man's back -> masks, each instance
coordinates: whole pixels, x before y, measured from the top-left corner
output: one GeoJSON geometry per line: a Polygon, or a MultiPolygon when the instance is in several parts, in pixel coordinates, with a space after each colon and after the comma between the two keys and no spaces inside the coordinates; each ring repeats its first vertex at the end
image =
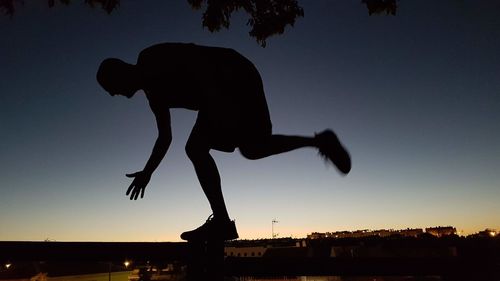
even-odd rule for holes
{"type": "Polygon", "coordinates": [[[241,85],[241,81],[254,77],[258,72],[250,61],[232,49],[213,47],[199,46],[194,44],[174,43],[163,43],[144,49],[139,55],[137,64],[144,76],[146,86],[145,90],[148,94],[148,98],[153,97],[160,98],[174,107],[183,107],[193,109],[198,109],[209,100],[226,99],[236,91],[235,86],[241,85]]]}

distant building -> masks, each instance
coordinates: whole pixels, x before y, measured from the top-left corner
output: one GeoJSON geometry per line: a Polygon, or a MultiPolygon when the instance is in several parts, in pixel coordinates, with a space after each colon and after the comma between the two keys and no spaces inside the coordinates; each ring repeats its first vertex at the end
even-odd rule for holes
{"type": "Polygon", "coordinates": [[[496,231],[497,230],[487,228],[487,229],[484,230],[472,235],[472,237],[495,237],[499,235],[500,233],[500,232],[496,231]]]}
{"type": "Polygon", "coordinates": [[[436,227],[430,227],[425,229],[425,232],[432,235],[437,237],[441,237],[451,235],[455,235],[457,232],[455,227],[449,226],[440,226],[436,227]]]}
{"type": "Polygon", "coordinates": [[[324,233],[314,232],[312,233],[307,235],[307,239],[321,239],[326,238],[328,233],[324,233]]]}
{"type": "Polygon", "coordinates": [[[227,257],[261,257],[264,255],[267,250],[268,249],[264,246],[248,246],[236,247],[226,246],[224,251],[224,255],[227,257]]]}
{"type": "Polygon", "coordinates": [[[423,234],[423,229],[419,228],[412,229],[408,228],[404,230],[399,230],[398,233],[403,236],[408,237],[416,237],[422,234],[423,234]]]}
{"type": "Polygon", "coordinates": [[[225,257],[263,257],[264,255],[268,255],[272,252],[277,252],[284,251],[283,249],[301,248],[306,249],[306,241],[289,238],[281,238],[279,239],[273,239],[251,240],[241,240],[231,241],[226,243],[224,253],[225,257]]]}
{"type": "Polygon", "coordinates": [[[379,230],[372,231],[373,235],[381,237],[388,237],[395,234],[396,232],[392,230],[388,230],[383,229],[379,230]]]}
{"type": "Polygon", "coordinates": [[[338,232],[327,232],[326,234],[328,238],[342,238],[351,237],[352,233],[353,232],[347,231],[340,231],[338,232]]]}
{"type": "Polygon", "coordinates": [[[384,229],[376,230],[370,230],[366,229],[364,230],[348,231],[328,232],[324,233],[314,232],[309,235],[307,235],[307,239],[312,239],[335,238],[361,238],[374,236],[383,237],[388,237],[394,235],[398,235],[408,237],[415,237],[423,233],[423,229],[418,228],[414,229],[407,228],[403,230],[394,230],[392,229],[388,230],[384,229]]]}

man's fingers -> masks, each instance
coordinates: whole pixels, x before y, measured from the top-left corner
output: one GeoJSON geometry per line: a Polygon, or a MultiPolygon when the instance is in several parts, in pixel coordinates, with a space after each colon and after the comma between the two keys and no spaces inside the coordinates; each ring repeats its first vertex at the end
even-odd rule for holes
{"type": "MultiPolygon", "coordinates": [[[[130,185],[127,190],[126,195],[127,197],[130,193],[130,200],[137,200],[139,196],[140,195],[142,199],[144,196],[145,191],[145,187],[140,188],[136,182],[135,181],[137,180],[134,180],[130,185]]],[[[133,176],[138,173],[133,173],[135,174],[127,174],[127,176],[133,176]]]]}
{"type": "Polygon", "coordinates": [[[126,195],[128,196],[132,189],[133,189],[134,185],[133,181],[132,184],[131,183],[127,190],[126,195]]]}
{"type": "Polygon", "coordinates": [[[134,189],[130,197],[130,200],[137,200],[139,197],[139,193],[141,198],[143,198],[144,197],[145,189],[146,188],[134,188],[134,189]]]}

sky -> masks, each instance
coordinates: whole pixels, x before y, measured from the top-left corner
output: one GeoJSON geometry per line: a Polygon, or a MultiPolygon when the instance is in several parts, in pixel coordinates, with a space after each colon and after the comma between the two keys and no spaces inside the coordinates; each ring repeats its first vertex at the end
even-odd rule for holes
{"type": "Polygon", "coordinates": [[[162,42],[184,42],[232,48],[249,58],[261,73],[275,134],[312,135],[327,128],[333,129],[351,153],[353,166],[350,174],[344,177],[322,160],[315,149],[307,148],[255,161],[245,159],[238,153],[212,152],[221,173],[223,191],[230,216],[235,219],[240,237],[245,239],[270,238],[273,218],[279,222],[273,226],[279,237],[305,237],[308,233],[346,230],[419,228],[453,225],[460,233],[468,234],[489,228],[500,229],[498,210],[500,197],[500,2],[491,0],[400,1],[397,16],[370,16],[361,1],[339,0],[298,1],[306,13],[284,35],[271,37],[264,49],[248,35],[247,16],[242,12],[232,15],[230,29],[213,34],[201,26],[201,11],[192,10],[187,1],[142,1],[122,0],[120,7],[110,15],[77,2],[67,6],[47,7],[45,1],[30,1],[19,7],[13,17],[0,17],[0,223],[0,240],[113,241],[180,241],[179,234],[203,224],[211,211],[184,151],[184,145],[196,118],[196,112],[179,109],[172,110],[173,142],[166,157],[154,174],[143,199],[131,202],[124,193],[131,181],[124,174],[141,170],[148,159],[156,137],[156,126],[144,95],[140,92],[133,98],[111,97],[96,83],[95,74],[100,62],[107,57],[117,57],[134,64],[141,49],[162,42]]]}

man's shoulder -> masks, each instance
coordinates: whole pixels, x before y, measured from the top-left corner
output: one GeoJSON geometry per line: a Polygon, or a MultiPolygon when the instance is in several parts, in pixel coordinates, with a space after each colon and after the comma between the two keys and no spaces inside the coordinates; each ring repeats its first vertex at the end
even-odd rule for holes
{"type": "Polygon", "coordinates": [[[156,59],[159,57],[167,57],[178,58],[184,56],[190,56],[198,54],[203,54],[206,52],[210,52],[213,56],[215,50],[215,53],[232,53],[237,51],[232,49],[219,47],[199,45],[192,43],[168,42],[156,44],[146,48],[140,52],[138,60],[142,60],[148,58],[156,59]]]}
{"type": "Polygon", "coordinates": [[[137,59],[137,64],[147,64],[167,60],[171,60],[180,59],[182,56],[187,55],[191,52],[190,49],[198,46],[192,43],[159,43],[146,48],[141,51],[137,59]]]}
{"type": "Polygon", "coordinates": [[[140,52],[140,56],[143,55],[148,55],[146,54],[161,52],[161,53],[166,52],[172,52],[177,50],[186,49],[194,47],[199,47],[199,46],[193,43],[173,43],[170,42],[166,43],[161,43],[150,46],[144,49],[140,52]]]}
{"type": "Polygon", "coordinates": [[[144,51],[160,49],[170,49],[183,48],[187,48],[196,46],[200,46],[193,43],[175,42],[165,42],[163,43],[159,43],[148,47],[143,50],[144,51]]]}

